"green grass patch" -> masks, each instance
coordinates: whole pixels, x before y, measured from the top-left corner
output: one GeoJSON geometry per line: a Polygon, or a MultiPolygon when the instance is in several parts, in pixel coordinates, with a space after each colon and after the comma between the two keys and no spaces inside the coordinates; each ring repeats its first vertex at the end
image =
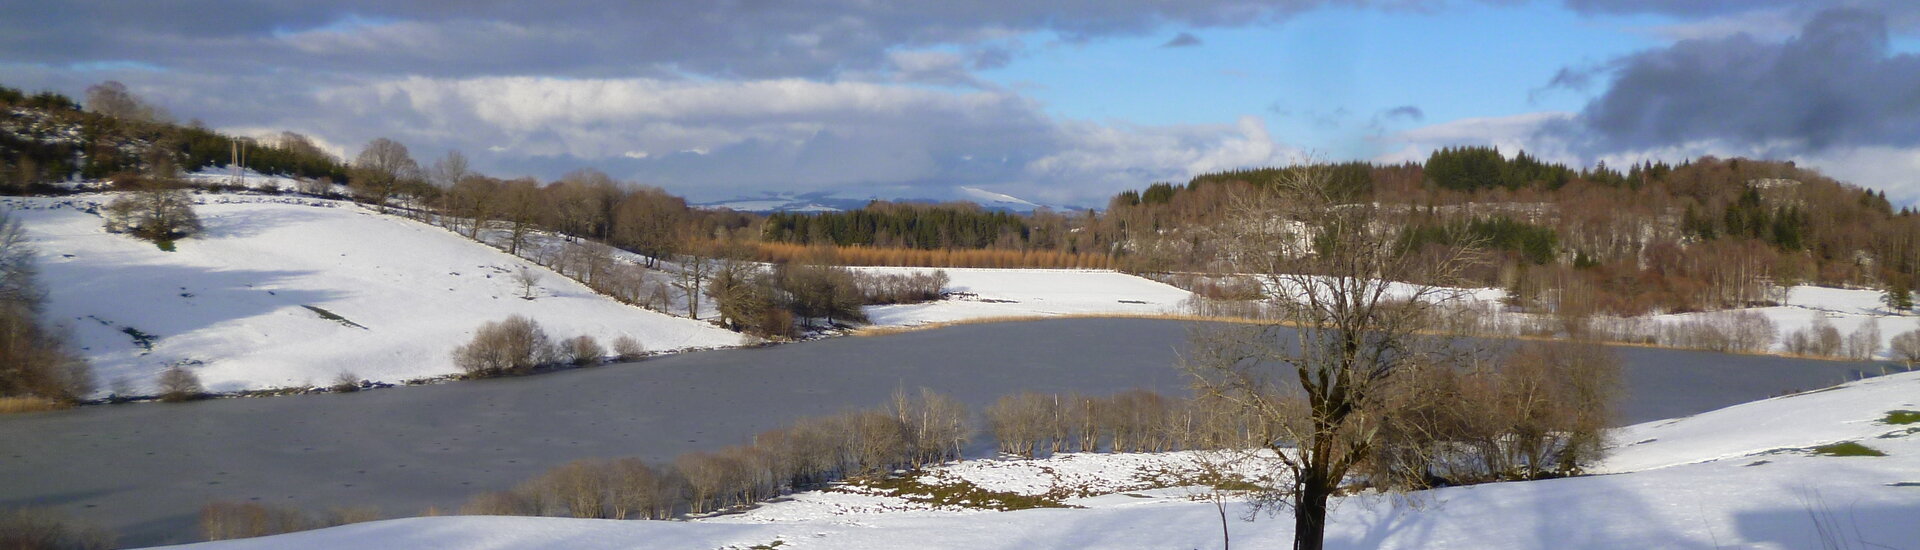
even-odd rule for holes
{"type": "Polygon", "coordinates": [[[1902,425],[1920,423],[1920,411],[1904,410],[1895,410],[1888,412],[1882,422],[1892,425],[1902,425]]]}
{"type": "Polygon", "coordinates": [[[1811,450],[1816,454],[1828,456],[1845,457],[1876,457],[1887,456],[1884,452],[1872,448],[1857,442],[1848,441],[1813,447],[1811,450]]]}
{"type": "Polygon", "coordinates": [[[1059,499],[1046,496],[1023,495],[1016,493],[986,490],[968,481],[956,479],[944,479],[938,484],[927,483],[920,475],[873,480],[854,481],[856,484],[914,502],[936,506],[1005,511],[1038,508],[1070,508],[1059,499]]]}
{"type": "Polygon", "coordinates": [[[365,330],[371,330],[366,327],[358,324],[328,310],[316,306],[308,305],[303,305],[303,307],[315,313],[323,319],[337,322],[349,327],[358,328],[365,330]]]}

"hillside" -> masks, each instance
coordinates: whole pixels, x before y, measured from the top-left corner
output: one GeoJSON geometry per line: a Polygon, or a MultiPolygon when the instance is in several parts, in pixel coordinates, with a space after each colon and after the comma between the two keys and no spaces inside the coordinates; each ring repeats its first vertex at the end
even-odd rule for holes
{"type": "MultiPolygon", "coordinates": [[[[1687,418],[1624,427],[1615,436],[1621,444],[1602,468],[1608,475],[1437,489],[1399,498],[1368,494],[1344,498],[1330,519],[1329,548],[1822,548],[1897,547],[1920,539],[1920,440],[1911,418],[1894,412],[1920,409],[1920,372],[1864,380],[1831,389],[1750,403],[1687,418]],[[1828,443],[1856,442],[1886,456],[1835,456],[1828,443]]],[[[1182,464],[1182,453],[1159,455],[1068,455],[1032,462],[986,460],[945,467],[935,474],[996,490],[1035,495],[1064,488],[1109,494],[1066,501],[1083,509],[1035,509],[999,512],[919,505],[891,496],[841,491],[806,492],[742,514],[691,522],[631,521],[469,516],[396,519],[265,538],[186,546],[207,549],[368,547],[449,548],[738,548],[777,546],[783,548],[1219,548],[1220,516],[1211,503],[1194,500],[1205,492],[1188,488],[1138,489],[1129,475],[1151,467],[1182,464]]],[[[1238,518],[1245,506],[1235,503],[1227,509],[1233,544],[1249,547],[1286,547],[1292,524],[1283,517],[1238,518]]]]}
{"type": "Polygon", "coordinates": [[[390,382],[456,373],[448,352],[469,338],[479,324],[518,313],[535,319],[556,339],[589,334],[605,344],[622,335],[636,337],[650,352],[737,345],[741,336],[703,323],[623,305],[525,261],[427,224],[375,213],[351,203],[318,199],[210,194],[197,196],[205,231],[178,242],[177,252],[162,252],[151,243],[103,231],[100,217],[83,210],[110,199],[98,194],[58,198],[8,198],[4,202],[24,224],[41,256],[42,279],[50,290],[46,318],[69,329],[106,391],[116,382],[136,393],[151,392],[153,376],[170,365],[187,365],[213,390],[224,391],[329,384],[342,371],[373,381],[390,382]],[[525,265],[542,273],[531,300],[525,300],[510,275],[525,265]]]}

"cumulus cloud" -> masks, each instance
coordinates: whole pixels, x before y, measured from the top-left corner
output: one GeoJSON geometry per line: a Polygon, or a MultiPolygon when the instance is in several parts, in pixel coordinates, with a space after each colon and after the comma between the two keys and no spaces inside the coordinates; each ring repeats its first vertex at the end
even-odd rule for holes
{"type": "Polygon", "coordinates": [[[1776,44],[1745,36],[1683,41],[1666,48],[1639,53],[1617,62],[1612,84],[1583,110],[1579,131],[1592,133],[1595,149],[1616,150],[1716,139],[1742,144],[1782,143],[1789,153],[1852,145],[1920,145],[1920,104],[1910,92],[1920,88],[1920,56],[1891,53],[1884,14],[1838,8],[1821,13],[1804,26],[1797,37],[1776,44]]]}
{"type": "Polygon", "coordinates": [[[1202,172],[1284,162],[1294,150],[1275,141],[1259,118],[1247,117],[1232,124],[1147,126],[1056,119],[1027,97],[999,90],[953,91],[898,84],[781,79],[726,81],[528,77],[433,78],[409,77],[331,87],[313,94],[317,110],[335,115],[315,133],[355,144],[380,136],[472,152],[477,168],[511,174],[518,170],[551,175],[585,164],[702,199],[727,198],[770,188],[798,191],[835,191],[847,196],[943,197],[963,184],[1060,204],[1101,204],[1114,190],[1160,179],[1183,179],[1202,172]]]}
{"type": "Polygon", "coordinates": [[[1590,72],[1594,78],[1610,77],[1610,83],[1578,113],[1548,112],[1453,121],[1401,132],[1381,139],[1390,150],[1381,160],[1418,160],[1437,147],[1452,145],[1496,145],[1509,152],[1522,148],[1540,157],[1570,163],[1623,165],[1650,159],[1677,161],[1704,155],[1789,159],[1855,183],[1888,190],[1894,199],[1920,200],[1920,181],[1910,175],[1920,164],[1920,101],[1912,92],[1920,89],[1920,56],[1892,52],[1886,13],[1840,7],[1818,13],[1789,38],[1773,42],[1747,34],[1689,40],[1623,57],[1590,72]]]}
{"type": "Polygon", "coordinates": [[[0,59],[60,66],[93,61],[133,61],[200,73],[255,74],[272,71],[337,71],[363,75],[419,75],[453,77],[507,74],[587,76],[665,76],[686,73],[739,78],[828,77],[843,71],[886,68],[892,51],[942,45],[957,47],[983,66],[1005,61],[1009,41],[1033,32],[1050,31],[1074,40],[1149,33],[1166,26],[1233,26],[1271,22],[1327,3],[1366,4],[1370,0],[1208,0],[1169,3],[1152,0],[1124,0],[1069,4],[980,0],[902,4],[856,0],[792,3],[578,1],[562,3],[494,2],[451,4],[427,0],[352,0],[322,3],[197,0],[161,3],[83,0],[53,3],[0,3],[0,59]],[[181,14],[214,14],[218,17],[185,17],[181,14]]]}

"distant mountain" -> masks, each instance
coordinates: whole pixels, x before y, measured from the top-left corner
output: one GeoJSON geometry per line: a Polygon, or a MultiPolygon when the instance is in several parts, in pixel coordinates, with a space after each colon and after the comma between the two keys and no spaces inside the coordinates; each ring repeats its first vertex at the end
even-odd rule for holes
{"type": "Polygon", "coordinates": [[[908,198],[900,197],[885,198],[874,196],[859,198],[835,196],[830,192],[791,193],[781,192],[766,192],[756,196],[746,196],[725,200],[697,203],[692,206],[707,209],[729,209],[737,211],[759,213],[792,212],[832,212],[857,210],[876,200],[903,203],[971,202],[987,210],[1030,213],[1043,207],[1058,211],[1086,209],[1082,207],[1044,204],[1001,193],[973,187],[960,186],[953,189],[946,197],[925,196],[908,198]]]}

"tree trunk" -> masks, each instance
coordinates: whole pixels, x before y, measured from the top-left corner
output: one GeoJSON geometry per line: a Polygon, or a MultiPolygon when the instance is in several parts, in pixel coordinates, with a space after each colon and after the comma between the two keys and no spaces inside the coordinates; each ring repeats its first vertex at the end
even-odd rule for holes
{"type": "Polygon", "coordinates": [[[1301,492],[1297,495],[1295,505],[1295,550],[1322,550],[1324,543],[1326,519],[1328,509],[1328,501],[1332,491],[1331,484],[1317,472],[1302,472],[1306,476],[1300,486],[1301,492]]]}

